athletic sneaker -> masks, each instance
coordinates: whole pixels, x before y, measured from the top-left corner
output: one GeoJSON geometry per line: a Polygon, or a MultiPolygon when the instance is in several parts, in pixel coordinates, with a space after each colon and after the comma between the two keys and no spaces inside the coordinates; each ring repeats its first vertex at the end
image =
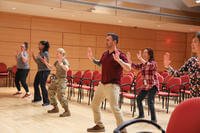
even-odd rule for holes
{"type": "Polygon", "coordinates": [[[21,93],[23,92],[18,92],[20,91],[17,92],[13,94],[14,96],[19,95],[23,94],[21,93]]]}
{"type": "Polygon", "coordinates": [[[32,95],[27,93],[21,98],[26,98],[31,96],[32,95]]]}
{"type": "Polygon", "coordinates": [[[98,126],[100,125],[95,125],[94,127],[90,128],[87,129],[87,132],[105,132],[105,128],[103,127],[98,126]]]}

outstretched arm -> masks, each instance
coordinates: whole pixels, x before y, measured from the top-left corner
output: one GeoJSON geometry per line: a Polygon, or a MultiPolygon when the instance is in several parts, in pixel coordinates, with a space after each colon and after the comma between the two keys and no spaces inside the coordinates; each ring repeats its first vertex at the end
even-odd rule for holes
{"type": "Polygon", "coordinates": [[[101,66],[100,60],[95,59],[93,55],[92,50],[93,49],[89,48],[88,49],[87,55],[89,60],[90,60],[95,64],[99,66],[101,66]]]}

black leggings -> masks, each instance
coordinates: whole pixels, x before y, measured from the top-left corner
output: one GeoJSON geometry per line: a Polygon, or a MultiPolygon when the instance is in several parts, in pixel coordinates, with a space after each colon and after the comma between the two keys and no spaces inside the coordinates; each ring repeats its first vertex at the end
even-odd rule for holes
{"type": "Polygon", "coordinates": [[[21,85],[22,85],[26,92],[29,92],[28,86],[26,82],[27,77],[29,72],[29,69],[17,69],[17,71],[15,77],[15,84],[18,91],[21,91],[20,83],[21,81],[21,85]]]}
{"type": "Polygon", "coordinates": [[[42,93],[43,103],[49,103],[48,94],[46,87],[46,82],[48,77],[50,73],[50,71],[38,71],[35,77],[34,84],[34,101],[39,101],[41,100],[41,96],[39,86],[40,86],[42,93]]]}
{"type": "Polygon", "coordinates": [[[156,86],[153,86],[150,90],[146,91],[148,90],[142,90],[139,94],[137,98],[137,104],[139,111],[139,116],[142,116],[143,118],[144,114],[142,102],[148,93],[148,105],[150,110],[151,116],[151,120],[156,120],[156,117],[154,105],[154,100],[157,90],[158,90],[156,86]]]}

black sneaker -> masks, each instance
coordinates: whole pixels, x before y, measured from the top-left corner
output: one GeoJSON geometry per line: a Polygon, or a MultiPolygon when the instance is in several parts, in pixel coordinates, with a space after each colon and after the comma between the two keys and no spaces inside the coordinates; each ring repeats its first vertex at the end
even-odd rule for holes
{"type": "Polygon", "coordinates": [[[46,106],[50,105],[50,103],[43,103],[42,106],[46,106]]]}
{"type": "Polygon", "coordinates": [[[98,126],[100,125],[95,125],[94,127],[90,128],[87,129],[87,132],[105,132],[105,128],[103,127],[98,126]]]}
{"type": "Polygon", "coordinates": [[[32,103],[36,103],[42,101],[40,100],[32,100],[32,103]]]}

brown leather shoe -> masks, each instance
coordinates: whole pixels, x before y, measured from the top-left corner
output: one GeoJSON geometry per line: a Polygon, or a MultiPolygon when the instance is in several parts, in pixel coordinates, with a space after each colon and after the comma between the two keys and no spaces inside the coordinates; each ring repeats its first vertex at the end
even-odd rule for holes
{"type": "Polygon", "coordinates": [[[58,107],[57,106],[53,106],[55,107],[51,110],[46,111],[49,113],[58,113],[59,111],[58,107]]]}
{"type": "Polygon", "coordinates": [[[61,115],[60,113],[60,117],[66,117],[71,116],[71,115],[70,111],[67,111],[63,112],[61,115]]]}
{"type": "Polygon", "coordinates": [[[18,92],[20,91],[17,92],[13,94],[14,96],[19,95],[23,94],[21,93],[23,92],[18,92]]]}
{"type": "Polygon", "coordinates": [[[87,132],[105,132],[105,128],[103,127],[98,126],[100,125],[95,125],[94,127],[90,128],[87,129],[87,132]]]}

